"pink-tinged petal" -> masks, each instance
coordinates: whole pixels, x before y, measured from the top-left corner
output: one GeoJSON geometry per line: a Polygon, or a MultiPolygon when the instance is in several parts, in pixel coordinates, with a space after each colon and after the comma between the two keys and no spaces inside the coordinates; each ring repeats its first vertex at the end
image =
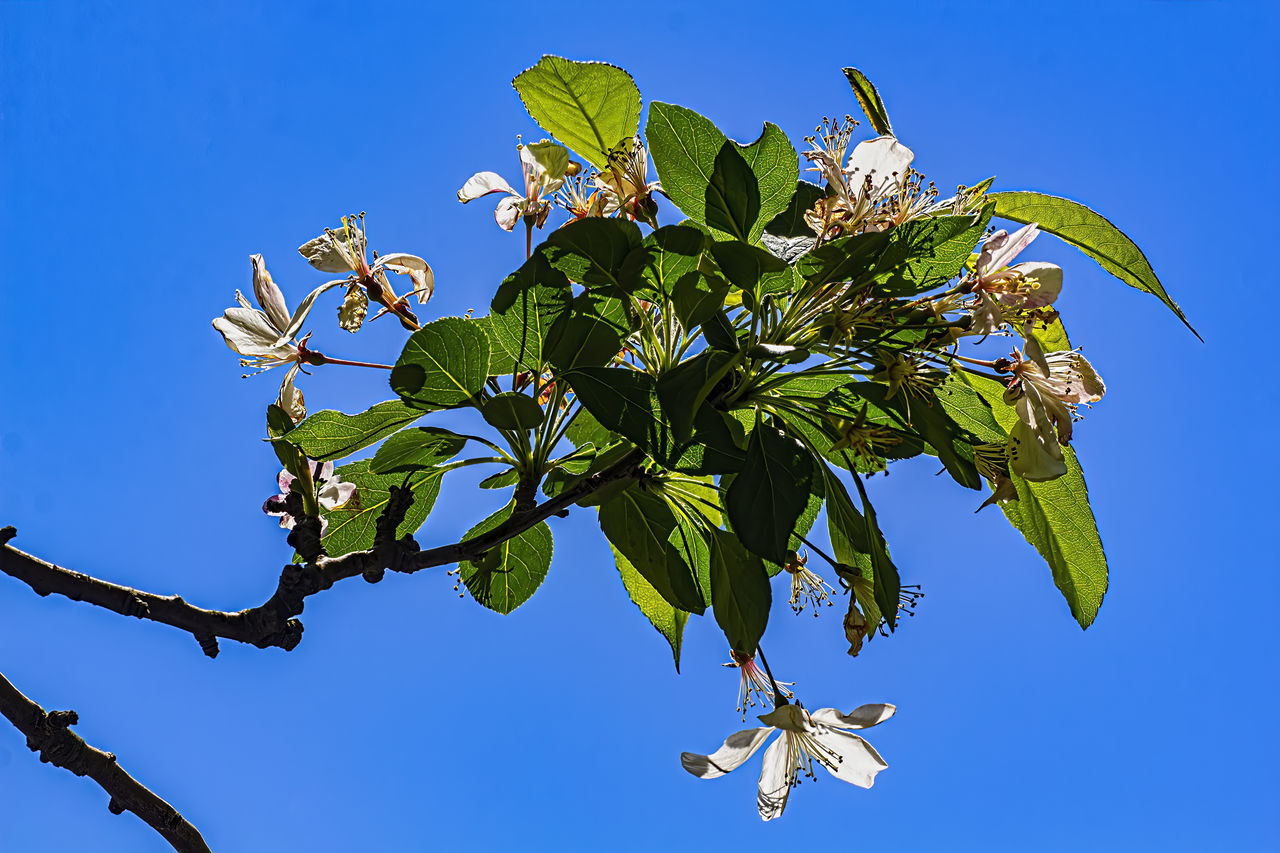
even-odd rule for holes
{"type": "Polygon", "coordinates": [[[716,778],[734,770],[752,756],[774,730],[771,726],[740,731],[730,735],[719,749],[710,755],[703,755],[686,752],[681,753],[681,763],[686,771],[703,779],[716,778]]]}
{"type": "Polygon", "coordinates": [[[1008,265],[1013,259],[1035,239],[1039,232],[1038,225],[1034,223],[1030,223],[1012,234],[991,252],[985,272],[994,272],[1008,265]]]}
{"type": "Polygon", "coordinates": [[[296,477],[287,470],[281,470],[277,478],[278,485],[282,495],[286,495],[290,493],[292,485],[296,480],[296,477]]]}
{"type": "Polygon", "coordinates": [[[505,192],[518,195],[512,187],[498,174],[490,171],[483,171],[477,173],[467,180],[461,189],[457,193],[458,200],[463,203],[497,192],[505,192]]]}
{"type": "Polygon", "coordinates": [[[283,294],[266,268],[263,255],[255,254],[250,256],[253,273],[253,287],[257,301],[264,311],[271,323],[279,330],[285,329],[289,321],[289,314],[283,294]]]}
{"type": "Polygon", "coordinates": [[[1046,307],[1054,302],[1060,294],[1063,284],[1063,270],[1055,264],[1043,262],[1024,262],[1011,267],[1012,271],[1020,273],[1031,288],[1016,293],[1001,294],[996,297],[1006,304],[1026,309],[1034,309],[1046,307]]]}
{"type": "Polygon", "coordinates": [[[317,462],[313,469],[314,478],[317,482],[322,481],[326,482],[334,479],[333,475],[334,465],[332,461],[325,461],[321,463],[317,462]]]}
{"type": "Polygon", "coordinates": [[[862,788],[872,787],[876,774],[888,767],[887,763],[872,746],[861,737],[836,729],[825,729],[813,735],[814,739],[842,759],[833,766],[826,766],[830,773],[838,779],[862,788]]]}
{"type": "Polygon", "coordinates": [[[223,316],[213,321],[213,326],[223,337],[229,348],[243,356],[264,356],[281,358],[290,348],[282,348],[275,343],[279,333],[262,311],[237,307],[226,309],[223,316]]]}
{"type": "Polygon", "coordinates": [[[498,202],[495,212],[495,220],[500,227],[509,232],[513,230],[515,225],[523,213],[524,205],[523,198],[507,197],[498,202]]]}
{"type": "Polygon", "coordinates": [[[788,800],[794,768],[789,743],[790,734],[785,732],[765,751],[758,789],[758,809],[762,820],[769,821],[782,815],[788,800]]]}
{"type": "Polygon", "coordinates": [[[287,514],[286,503],[284,495],[276,495],[269,498],[264,502],[263,507],[264,513],[270,516],[282,516],[287,514]]]}
{"type": "Polygon", "coordinates": [[[861,705],[846,715],[835,708],[820,709],[812,713],[811,718],[815,723],[848,729],[861,729],[876,725],[890,718],[896,711],[895,705],[884,703],[876,703],[861,705]]]}
{"type": "Polygon", "coordinates": [[[883,136],[857,144],[851,154],[844,170],[850,174],[849,184],[854,191],[860,192],[869,174],[872,186],[871,199],[877,199],[888,194],[905,179],[907,170],[914,158],[914,153],[892,136],[883,136]]]}

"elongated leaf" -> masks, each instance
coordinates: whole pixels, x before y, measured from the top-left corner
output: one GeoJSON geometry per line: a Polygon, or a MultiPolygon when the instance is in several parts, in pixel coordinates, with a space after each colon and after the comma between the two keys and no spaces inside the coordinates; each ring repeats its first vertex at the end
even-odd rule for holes
{"type": "Polygon", "coordinates": [[[853,90],[855,96],[867,117],[870,124],[878,134],[893,136],[894,134],[882,100],[877,90],[867,77],[860,70],[847,66],[843,71],[853,90]]]}
{"type": "Polygon", "coordinates": [[[666,601],[616,547],[611,546],[617,568],[628,596],[650,623],[667,641],[671,648],[677,672],[679,671],[683,633],[689,614],[666,601]]]}
{"type": "Polygon", "coordinates": [[[1181,310],[1165,290],[1144,254],[1134,242],[1107,219],[1082,204],[1063,198],[1027,191],[990,193],[986,198],[995,203],[995,215],[1019,223],[1037,222],[1042,230],[1053,234],[1076,247],[1095,260],[1106,270],[1127,284],[1157,297],[1199,338],[1181,310]]]}
{"type": "Polygon", "coordinates": [[[358,489],[353,499],[338,509],[320,511],[327,520],[328,526],[323,541],[327,554],[332,557],[372,547],[376,529],[376,520],[382,513],[389,498],[389,486],[405,486],[406,478],[415,498],[397,532],[397,537],[414,534],[427,518],[438,496],[441,483],[440,472],[432,470],[418,470],[407,476],[403,473],[377,474],[371,470],[371,460],[359,460],[337,468],[334,473],[344,481],[354,483],[358,489]]]}
{"type": "Polygon", "coordinates": [[[801,443],[773,427],[757,426],[748,439],[746,457],[742,470],[729,487],[725,499],[725,510],[742,544],[760,556],[779,564],[785,563],[789,539],[810,498],[813,473],[813,459],[801,443]]]}
{"type": "Polygon", "coordinates": [[[634,136],[638,128],[641,105],[640,93],[632,77],[621,68],[601,62],[578,62],[554,56],[544,56],[536,65],[517,76],[513,83],[531,117],[560,141],[601,170],[608,166],[608,152],[622,140],[634,136]]]}
{"type": "Polygon", "coordinates": [[[295,444],[311,459],[328,461],[341,458],[367,447],[413,422],[423,415],[423,410],[410,407],[398,400],[380,403],[361,413],[350,415],[331,410],[315,412],[300,423],[289,434],[289,441],[295,444]]]}
{"type": "Polygon", "coordinates": [[[853,480],[861,497],[866,535],[864,541],[868,549],[874,580],[874,597],[883,618],[892,632],[896,627],[901,585],[898,569],[890,559],[885,541],[878,525],[876,514],[860,478],[855,473],[853,480]]]}
{"type": "Polygon", "coordinates": [[[694,569],[670,541],[677,528],[676,516],[663,498],[634,484],[599,507],[599,521],[601,529],[612,545],[621,552],[670,605],[692,613],[703,613],[705,606],[694,569]]]}
{"type": "Polygon", "coordinates": [[[470,398],[483,387],[489,374],[490,346],[486,331],[475,322],[457,317],[446,317],[429,323],[410,336],[390,376],[391,387],[408,405],[430,410],[456,405],[470,398]]]}
{"type": "Polygon", "coordinates": [[[683,107],[654,101],[650,106],[646,133],[655,167],[665,191],[685,214],[714,230],[721,237],[756,243],[766,224],[786,209],[795,190],[799,172],[796,152],[779,128],[767,122],[759,139],[744,147],[728,139],[709,119],[683,107]]]}
{"type": "MultiPolygon", "coordinates": [[[[501,614],[509,614],[529,599],[545,579],[551,564],[553,551],[552,535],[546,523],[542,522],[497,546],[484,557],[479,564],[467,560],[459,564],[460,576],[471,595],[480,604],[501,614]]],[[[509,518],[514,508],[512,503],[494,513],[467,532],[465,539],[470,539],[490,531],[509,518]]]]}
{"type": "Polygon", "coordinates": [[[430,468],[447,461],[457,455],[465,445],[466,441],[464,437],[444,429],[431,427],[420,427],[399,432],[387,440],[377,451],[370,463],[370,470],[377,474],[384,474],[430,468]]]}
{"type": "Polygon", "coordinates": [[[746,549],[733,534],[712,527],[710,543],[710,569],[713,613],[731,648],[742,654],[753,655],[766,628],[772,600],[768,576],[760,558],[746,549]]]}
{"type": "MultiPolygon", "coordinates": [[[[1015,474],[1011,475],[1020,500],[1005,502],[1001,508],[1008,519],[1049,564],[1055,582],[1080,626],[1086,629],[1095,619],[1109,586],[1108,564],[1088,498],[1088,491],[1081,466],[1073,449],[1066,446],[1063,450],[1067,472],[1064,476],[1045,482],[1029,482],[1015,474]]],[[[1002,400],[1003,387],[1000,383],[974,376],[963,375],[964,382],[989,405],[989,412],[1005,435],[1016,421],[1016,412],[1002,400]]],[[[984,421],[979,402],[957,388],[941,399],[950,411],[971,410],[975,420],[984,421]]]]}
{"type": "Polygon", "coordinates": [[[959,274],[983,233],[991,215],[989,211],[984,215],[942,216],[907,222],[891,230],[889,242],[874,267],[872,279],[877,284],[877,291],[893,297],[913,296],[943,285],[959,274]]]}

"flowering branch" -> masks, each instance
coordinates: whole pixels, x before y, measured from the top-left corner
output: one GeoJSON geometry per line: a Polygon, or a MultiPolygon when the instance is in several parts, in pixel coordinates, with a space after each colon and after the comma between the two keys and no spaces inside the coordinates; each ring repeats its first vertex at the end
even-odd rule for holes
{"type": "Polygon", "coordinates": [[[117,764],[116,755],[94,748],[68,728],[79,721],[75,711],[47,711],[26,696],[0,673],[0,713],[26,736],[28,748],[39,754],[42,761],[64,768],[79,776],[88,776],[111,796],[107,807],[114,815],[130,810],[159,833],[178,853],[210,853],[210,849],[197,829],[167,802],[140,783],[117,764]]]}
{"type": "Polygon", "coordinates": [[[186,602],[180,595],[164,596],[108,582],[52,564],[7,544],[17,533],[12,526],[0,528],[0,571],[26,583],[41,597],[54,593],[126,615],[166,624],[192,634],[209,657],[217,657],[219,637],[264,648],[277,647],[291,651],[301,640],[303,626],[295,617],[303,612],[305,599],[347,578],[362,576],[371,583],[381,580],[386,570],[406,573],[480,558],[484,553],[555,515],[562,515],[572,504],[611,482],[634,477],[644,456],[637,450],[609,468],[587,478],[553,498],[517,514],[488,532],[457,543],[420,551],[410,536],[395,541],[393,534],[408,507],[408,500],[391,501],[378,522],[379,534],[373,547],[334,558],[319,556],[307,563],[286,565],[274,594],[260,606],[234,612],[204,609],[186,602]]]}

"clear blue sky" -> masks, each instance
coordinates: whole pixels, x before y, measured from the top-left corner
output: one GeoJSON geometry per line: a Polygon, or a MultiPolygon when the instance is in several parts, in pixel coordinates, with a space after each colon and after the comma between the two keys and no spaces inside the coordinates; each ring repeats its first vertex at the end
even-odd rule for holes
{"type": "MultiPolygon", "coordinates": [[[[461,208],[453,194],[479,168],[516,176],[514,134],[537,136],[508,81],[545,52],[612,61],[632,70],[646,98],[685,103],[745,140],[771,119],[799,140],[823,115],[857,111],[839,68],[855,64],[877,81],[899,134],[940,187],[998,175],[997,188],[1041,189],[1082,199],[1130,231],[1207,342],[1200,344],[1156,300],[1125,288],[1073,251],[1042,237],[1034,256],[1066,267],[1063,311],[1110,390],[1076,433],[1112,570],[1111,590],[1093,629],[1079,631],[1039,559],[995,510],[973,516],[974,498],[923,464],[906,464],[872,486],[898,565],[927,592],[917,617],[854,661],[845,656],[838,619],[774,613],[769,659],[816,706],[894,701],[900,713],[868,735],[891,765],[868,792],[824,778],[800,788],[782,820],[763,826],[754,812],[756,762],[720,781],[700,782],[679,769],[680,750],[710,751],[738,724],[722,638],[709,618],[689,626],[683,676],[673,673],[666,645],[627,601],[591,514],[554,522],[555,565],[537,597],[507,618],[457,598],[444,571],[343,586],[307,604],[305,641],[292,653],[231,645],[210,662],[187,635],[32,592],[0,576],[0,671],[47,708],[77,708],[81,732],[185,812],[217,851],[724,849],[738,843],[947,850],[1266,850],[1280,845],[1277,812],[1275,466],[1273,274],[1278,14],[1272,3],[1183,2],[938,4],[835,4],[786,15],[779,4],[444,5],[408,3],[71,3],[9,0],[0,5],[0,289],[0,522],[18,526],[18,546],[99,576],[229,610],[261,603],[290,552],[258,506],[273,490],[276,461],[258,438],[275,377],[247,381],[209,323],[249,281],[249,253],[261,252],[292,302],[320,280],[293,250],[344,212],[367,209],[374,246],[425,255],[438,275],[429,317],[486,308],[495,283],[523,257],[519,239],[498,231],[484,202],[461,208]]],[[[37,762],[16,731],[0,725],[0,851],[164,851],[166,845],[134,816],[112,816],[97,786],[37,762]]],[[[452,542],[498,499],[455,474],[420,540],[452,542]]],[[[388,395],[346,368],[327,368],[304,382],[310,407],[358,410],[388,395]]],[[[324,321],[315,343],[336,355],[386,361],[398,351],[390,323],[351,339],[324,321]]]]}

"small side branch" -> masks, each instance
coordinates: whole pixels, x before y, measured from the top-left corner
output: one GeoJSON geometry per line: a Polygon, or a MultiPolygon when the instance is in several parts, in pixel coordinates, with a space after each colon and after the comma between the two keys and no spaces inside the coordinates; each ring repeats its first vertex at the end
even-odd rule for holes
{"type": "Polygon", "coordinates": [[[264,647],[294,648],[300,642],[304,626],[295,618],[303,612],[305,599],[351,577],[362,576],[369,582],[379,582],[386,570],[405,573],[476,559],[486,552],[551,517],[563,515],[571,505],[610,482],[635,477],[645,456],[638,449],[610,468],[585,479],[554,498],[517,512],[490,532],[453,544],[422,550],[411,537],[392,538],[408,504],[403,501],[391,501],[379,522],[374,548],[334,557],[320,556],[308,563],[285,565],[274,593],[263,605],[235,612],[201,609],[177,596],[163,596],[116,584],[58,566],[7,544],[17,533],[13,527],[0,528],[0,571],[26,583],[39,595],[57,594],[104,608],[120,614],[170,625],[192,635],[210,658],[217,655],[219,638],[264,647]]]}
{"type": "Polygon", "coordinates": [[[108,808],[114,815],[130,810],[161,835],[178,853],[211,853],[199,831],[168,803],[136,780],[119,765],[115,755],[91,746],[68,728],[79,721],[75,711],[46,711],[22,693],[0,673],[0,712],[26,736],[28,748],[39,754],[41,761],[66,769],[79,776],[90,776],[110,797],[108,808]]]}

